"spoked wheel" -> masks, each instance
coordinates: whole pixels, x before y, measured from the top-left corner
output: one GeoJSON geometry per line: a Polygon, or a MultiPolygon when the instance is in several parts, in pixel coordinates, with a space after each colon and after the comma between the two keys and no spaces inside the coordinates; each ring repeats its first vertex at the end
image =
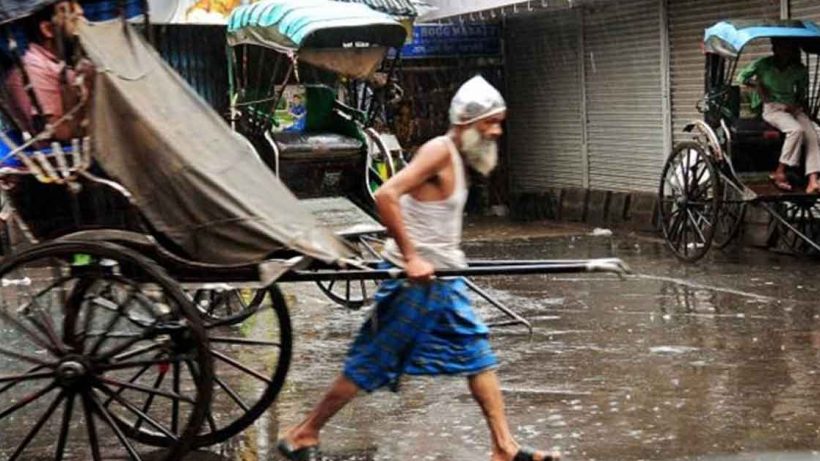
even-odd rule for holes
{"type": "Polygon", "coordinates": [[[266,294],[266,290],[252,290],[220,288],[194,290],[192,297],[194,304],[202,317],[205,321],[216,322],[226,321],[232,323],[239,323],[249,317],[260,308],[266,294]]]}
{"type": "Polygon", "coordinates": [[[717,226],[714,233],[713,244],[717,249],[722,249],[728,246],[737,235],[741,227],[745,215],[746,205],[741,193],[724,179],[721,183],[721,201],[718,212],[717,226]]]}
{"type": "MultiPolygon", "coordinates": [[[[355,310],[359,309],[371,301],[373,296],[379,287],[379,283],[374,280],[359,280],[353,281],[335,280],[333,281],[317,281],[316,283],[322,292],[330,299],[343,307],[355,310]]],[[[382,239],[375,237],[361,236],[357,244],[360,251],[360,256],[364,259],[381,259],[379,252],[384,242],[382,239]]]]}
{"type": "Polygon", "coordinates": [[[394,175],[397,171],[395,163],[389,151],[378,133],[373,128],[369,128],[364,131],[366,138],[367,152],[366,169],[365,174],[367,191],[371,198],[374,198],[375,191],[388,179],[394,175]]]}
{"type": "Polygon", "coordinates": [[[712,244],[717,221],[720,195],[718,193],[720,180],[713,163],[702,146],[692,140],[678,144],[664,166],[659,191],[659,203],[662,232],[670,248],[679,259],[686,261],[694,261],[704,256],[712,244]]]}
{"type": "MultiPolygon", "coordinates": [[[[214,384],[212,401],[200,431],[193,439],[192,444],[197,447],[213,445],[223,442],[240,433],[262,415],[273,404],[282,388],[289,368],[292,352],[292,333],[290,319],[285,300],[281,292],[275,285],[267,290],[260,290],[261,296],[259,307],[245,318],[243,323],[237,324],[232,318],[206,322],[205,328],[209,339],[210,350],[214,360],[214,384]]],[[[121,421],[130,436],[146,444],[164,446],[174,442],[166,433],[146,424],[131,424],[121,421]]]]}
{"type": "Polygon", "coordinates": [[[61,461],[69,452],[74,459],[127,458],[141,460],[139,445],[130,440],[121,420],[151,428],[166,435],[171,442],[161,459],[174,460],[182,458],[205,419],[213,386],[213,368],[203,324],[183,291],[156,264],[132,251],[115,245],[85,242],[41,244],[5,261],[0,267],[2,298],[0,309],[0,431],[0,456],[6,460],[52,457],[61,461]]]}
{"type": "Polygon", "coordinates": [[[778,247],[798,255],[816,255],[820,254],[810,242],[820,245],[820,200],[814,197],[807,197],[803,198],[797,198],[777,204],[776,209],[779,215],[798,231],[802,236],[782,223],[775,219],[777,242],[778,247]]]}
{"type": "Polygon", "coordinates": [[[355,310],[359,309],[370,301],[378,288],[379,284],[375,281],[371,280],[363,280],[347,281],[341,280],[337,281],[318,281],[316,282],[321,291],[330,299],[343,307],[355,310]]]}

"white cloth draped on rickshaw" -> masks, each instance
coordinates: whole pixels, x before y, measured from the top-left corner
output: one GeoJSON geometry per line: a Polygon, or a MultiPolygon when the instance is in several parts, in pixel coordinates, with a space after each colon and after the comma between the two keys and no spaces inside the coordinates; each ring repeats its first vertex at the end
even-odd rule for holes
{"type": "Polygon", "coordinates": [[[258,261],[283,247],[329,262],[352,255],[351,251],[343,241],[321,226],[264,164],[249,143],[233,131],[144,40],[132,27],[117,20],[103,23],[84,23],[80,28],[80,38],[84,49],[97,68],[93,101],[91,134],[94,158],[109,175],[128,189],[138,207],[154,228],[180,246],[193,257],[204,262],[227,264],[258,261]]]}

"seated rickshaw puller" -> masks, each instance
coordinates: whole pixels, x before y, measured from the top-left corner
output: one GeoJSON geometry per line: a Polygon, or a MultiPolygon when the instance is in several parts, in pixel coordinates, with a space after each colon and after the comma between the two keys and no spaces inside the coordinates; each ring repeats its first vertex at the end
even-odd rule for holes
{"type": "Polygon", "coordinates": [[[752,109],[757,110],[762,103],[763,108],[762,115],[764,120],[785,134],[786,138],[782,148],[778,166],[770,176],[775,185],[782,190],[791,191],[792,187],[786,176],[786,168],[799,165],[802,145],[806,150],[805,173],[808,177],[807,193],[820,193],[818,174],[820,170],[820,145],[812,122],[806,114],[806,105],[809,81],[808,69],[802,63],[800,57],[800,49],[795,42],[785,39],[771,38],[773,55],[758,59],[743,69],[738,75],[737,81],[756,90],[752,100],[752,109]]]}
{"type": "Polygon", "coordinates": [[[481,77],[475,77],[463,85],[453,98],[450,109],[451,128],[447,134],[429,141],[420,148],[409,164],[376,191],[376,207],[391,237],[385,245],[384,258],[404,268],[409,280],[390,280],[381,284],[375,296],[376,305],[372,316],[362,327],[349,352],[343,371],[323,398],[301,423],[287,431],[278,444],[279,451],[290,460],[319,460],[319,433],[327,422],[362,390],[369,393],[387,385],[396,392],[401,375],[466,375],[471,393],[481,408],[491,433],[492,461],[529,461],[556,460],[560,456],[518,446],[511,433],[505,415],[503,398],[495,371],[497,362],[488,339],[489,330],[471,307],[464,279],[433,279],[435,269],[467,266],[460,247],[463,211],[468,193],[465,163],[486,177],[497,163],[497,141],[501,134],[507,107],[499,92],[481,77]]]}
{"type": "MultiPolygon", "coordinates": [[[[10,95],[13,107],[9,108],[20,129],[36,136],[47,125],[53,125],[69,110],[81,101],[91,90],[93,69],[87,61],[81,61],[75,69],[68,68],[66,61],[73,57],[76,41],[77,24],[84,12],[77,1],[62,1],[39,11],[26,20],[26,33],[30,42],[21,60],[32,91],[27,90],[23,73],[16,65],[6,77],[6,89],[10,95]],[[44,126],[36,126],[38,117],[44,126]],[[81,74],[84,79],[76,79],[81,74]],[[36,100],[32,101],[32,92],[36,100]],[[37,104],[42,113],[38,113],[37,104]],[[64,56],[64,61],[57,56],[64,56]]],[[[86,117],[85,110],[81,110],[73,119],[55,126],[52,138],[57,141],[69,141],[81,132],[81,126],[86,117]]]]}

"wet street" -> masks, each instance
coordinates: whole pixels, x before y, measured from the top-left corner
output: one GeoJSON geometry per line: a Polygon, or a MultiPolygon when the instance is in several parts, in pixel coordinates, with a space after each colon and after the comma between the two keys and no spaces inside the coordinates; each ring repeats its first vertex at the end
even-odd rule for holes
{"type": "MultiPolygon", "coordinates": [[[[476,282],[534,324],[531,338],[523,327],[494,328],[492,341],[501,363],[500,374],[512,427],[521,443],[546,448],[560,448],[569,460],[665,460],[688,459],[733,460],[795,460],[820,459],[812,450],[820,449],[820,311],[817,304],[817,262],[749,249],[718,250],[696,265],[680,265],[658,240],[625,236],[591,236],[588,229],[544,229],[530,224],[525,228],[472,228],[466,250],[472,258],[579,258],[617,256],[624,259],[636,274],[623,280],[607,275],[570,275],[484,278],[476,282]]],[[[323,445],[329,460],[488,460],[488,430],[462,379],[405,378],[400,394],[381,392],[359,398],[332,421],[324,434],[323,445]]],[[[339,370],[347,345],[368,312],[350,312],[332,304],[311,284],[285,286],[295,327],[295,355],[288,380],[276,406],[240,437],[208,454],[218,460],[274,460],[277,431],[299,420],[339,370]]],[[[505,320],[501,313],[485,303],[477,304],[486,321],[505,320]]],[[[201,452],[190,459],[211,459],[201,452]]]]}
{"type": "MultiPolygon", "coordinates": [[[[716,250],[697,265],[678,264],[659,239],[601,232],[550,224],[502,225],[484,223],[468,226],[465,250],[474,259],[512,259],[621,257],[635,273],[622,280],[613,275],[581,274],[481,278],[475,282],[534,325],[532,337],[523,326],[493,328],[492,342],[502,365],[499,370],[512,428],[521,443],[544,448],[560,448],[568,460],[797,460],[820,459],[812,450],[820,449],[820,312],[818,308],[817,261],[749,249],[716,250]]],[[[463,461],[488,459],[488,430],[463,378],[408,378],[403,380],[400,394],[381,391],[360,397],[333,419],[323,436],[324,452],[329,460],[424,460],[463,461]]],[[[258,461],[279,459],[274,446],[280,430],[300,420],[339,371],[348,345],[369,310],[349,311],[331,302],[313,283],[283,285],[294,327],[294,357],[279,399],[253,425],[228,443],[191,454],[187,459],[209,461],[258,461]]],[[[0,454],[27,433],[42,412],[41,405],[3,427],[0,454]]],[[[223,362],[218,375],[245,396],[257,395],[263,388],[257,379],[228,372],[223,362]]],[[[276,357],[263,350],[221,349],[266,373],[276,357]]],[[[275,336],[267,325],[274,318],[261,315],[228,333],[259,339],[275,336]]],[[[53,459],[53,446],[37,438],[24,459],[53,459]]],[[[506,316],[484,301],[476,304],[487,323],[506,321],[506,316]]],[[[90,459],[82,444],[72,446],[65,459],[90,459]]],[[[106,455],[117,440],[109,433],[101,441],[104,459],[125,459],[106,455]]],[[[230,399],[221,393],[214,403],[215,415],[232,406],[230,399]]],[[[52,421],[47,425],[53,437],[59,423],[52,421]]],[[[152,448],[138,446],[151,460],[152,448]]]]}

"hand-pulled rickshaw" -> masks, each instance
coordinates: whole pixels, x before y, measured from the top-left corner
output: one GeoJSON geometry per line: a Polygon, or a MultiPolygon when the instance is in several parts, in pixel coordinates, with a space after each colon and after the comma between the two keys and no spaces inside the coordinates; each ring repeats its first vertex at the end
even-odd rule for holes
{"type": "Polygon", "coordinates": [[[355,199],[369,197],[382,181],[395,172],[393,157],[371,124],[372,116],[343,103],[337,94],[341,81],[364,81],[372,77],[390,49],[400,48],[406,39],[406,28],[390,16],[373,10],[363,4],[332,2],[325,0],[292,1],[263,1],[237,8],[228,19],[229,69],[231,122],[240,133],[249,138],[265,161],[285,184],[300,197],[343,196],[355,199]]]}
{"type": "Polygon", "coordinates": [[[796,187],[790,193],[776,188],[767,175],[777,166],[784,137],[778,130],[764,121],[760,115],[745,110],[741,88],[735,81],[735,74],[742,54],[751,44],[766,39],[787,39],[799,46],[811,76],[803,110],[817,126],[820,103],[820,27],[811,21],[791,20],[769,21],[732,20],[721,22],[705,30],[705,94],[697,109],[704,114],[703,120],[694,120],[684,129],[692,134],[693,139],[676,144],[662,171],[659,192],[659,210],[661,228],[668,245],[677,257],[686,261],[694,261],[704,256],[712,246],[723,248],[731,242],[742,226],[747,205],[758,205],[772,215],[768,235],[771,244],[798,254],[817,254],[820,250],[820,195],[803,192],[799,178],[803,176],[803,165],[798,167],[792,182],[796,187]]]}
{"type": "MultiPolygon", "coordinates": [[[[363,4],[329,2],[325,0],[262,1],[237,8],[228,19],[227,31],[230,96],[230,120],[233,128],[249,139],[269,167],[323,223],[352,242],[364,256],[375,256],[385,229],[363,210],[372,210],[372,194],[384,180],[392,176],[403,161],[399,153],[390,150],[385,140],[373,126],[374,106],[365,111],[345,104],[358,89],[369,90],[369,83],[391,49],[396,51],[404,44],[407,29],[393,17],[373,10],[363,4]]],[[[360,308],[376,289],[364,281],[340,283],[321,281],[317,285],[333,301],[350,308],[360,308]]],[[[392,72],[384,76],[390,81],[392,72]]]]}
{"type": "MultiPolygon", "coordinates": [[[[223,442],[247,428],[276,400],[290,365],[293,340],[289,312],[277,283],[289,281],[363,281],[402,277],[402,270],[381,270],[377,253],[364,258],[346,239],[325,228],[264,164],[249,141],[236,133],[169,67],[134,28],[123,19],[99,22],[82,21],[79,28],[80,53],[94,63],[94,91],[61,118],[37,132],[22,133],[19,144],[4,136],[10,150],[2,160],[0,179],[8,191],[15,214],[37,243],[0,261],[0,457],[10,460],[52,455],[57,459],[142,458],[141,445],[165,447],[161,459],[180,459],[189,449],[223,442]],[[198,309],[189,293],[218,289],[249,289],[256,293],[255,307],[227,315],[211,315],[198,309]],[[50,144],[55,127],[80,110],[81,105],[89,105],[92,122],[88,135],[66,145],[50,144]],[[122,219],[88,212],[86,200],[99,200],[99,193],[111,197],[112,209],[126,216],[122,219]]],[[[474,261],[465,269],[438,271],[437,277],[598,271],[620,273],[626,269],[618,259],[555,261],[474,261]]],[[[4,33],[29,14],[54,0],[4,2],[0,12],[4,33]]],[[[322,38],[305,31],[306,42],[322,38]]]]}

